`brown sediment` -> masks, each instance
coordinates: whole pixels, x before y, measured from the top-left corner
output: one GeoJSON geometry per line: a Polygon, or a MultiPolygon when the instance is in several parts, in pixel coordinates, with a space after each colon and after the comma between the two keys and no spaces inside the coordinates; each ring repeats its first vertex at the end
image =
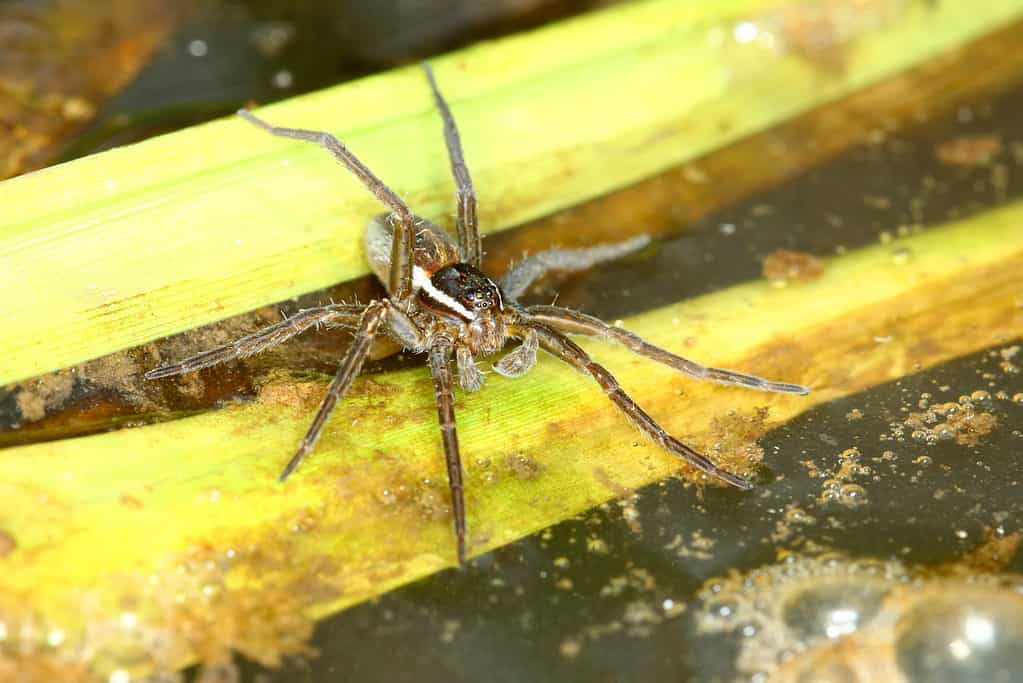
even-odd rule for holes
{"type": "Polygon", "coordinates": [[[1019,532],[1005,533],[997,527],[986,527],[982,538],[974,548],[954,562],[944,564],[932,569],[937,574],[945,574],[967,576],[977,574],[993,574],[1004,571],[1016,557],[1023,541],[1023,533],[1019,532]]]}
{"type": "Polygon", "coordinates": [[[31,4],[19,3],[0,8],[0,21],[8,30],[4,33],[5,51],[0,57],[0,124],[6,131],[0,138],[0,178],[10,177],[43,166],[60,154],[67,139],[85,126],[107,98],[115,94],[136,75],[188,12],[189,2],[177,3],[164,0],[118,1],[107,3],[73,2],[31,4]]]}
{"type": "Polygon", "coordinates": [[[823,273],[823,263],[816,257],[811,254],[782,249],[778,249],[765,256],[762,261],[762,272],[764,277],[773,283],[780,284],[786,284],[792,282],[803,282],[818,279],[823,273]]]}
{"type": "Polygon", "coordinates": [[[618,497],[624,497],[634,494],[633,490],[620,484],[613,480],[607,471],[601,467],[593,467],[594,478],[604,486],[608,490],[618,497]]]}
{"type": "Polygon", "coordinates": [[[963,396],[956,402],[949,402],[932,405],[924,411],[910,413],[903,422],[913,439],[932,444],[943,440],[954,439],[960,446],[977,446],[984,437],[994,432],[998,425],[998,419],[994,414],[979,409],[974,400],[967,396],[963,396]]]}
{"type": "Polygon", "coordinates": [[[770,412],[769,408],[761,406],[748,411],[729,410],[726,414],[712,418],[709,432],[694,441],[694,445],[702,445],[702,452],[723,468],[746,477],[751,476],[763,459],[764,451],[758,442],[767,431],[766,422],[770,412]]]}
{"type": "Polygon", "coordinates": [[[9,555],[17,548],[17,543],[13,535],[6,530],[0,528],[0,559],[9,555]]]}
{"type": "Polygon", "coordinates": [[[935,149],[935,156],[941,162],[949,165],[970,167],[989,163],[1003,151],[1003,144],[1001,138],[995,135],[987,135],[983,136],[964,136],[952,139],[938,145],[935,149]]]}

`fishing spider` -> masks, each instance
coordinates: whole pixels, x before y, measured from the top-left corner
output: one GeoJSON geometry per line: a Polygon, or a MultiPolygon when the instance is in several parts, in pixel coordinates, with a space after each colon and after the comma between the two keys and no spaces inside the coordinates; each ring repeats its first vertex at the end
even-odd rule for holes
{"type": "Polygon", "coordinates": [[[742,490],[752,488],[748,481],[721,468],[669,434],[622,389],[614,376],[565,335],[577,334],[613,342],[695,378],[766,391],[805,394],[809,389],[799,385],[774,382],[729,370],[706,367],[650,344],[632,333],[585,314],[553,305],[523,306],[516,301],[534,281],[549,270],[579,271],[637,250],[650,242],[645,236],[614,244],[575,249],[553,249],[532,255],[510,269],[498,283],[480,271],[481,247],[477,216],[477,199],[463,155],[459,134],[449,108],[437,86],[429,64],[422,65],[444,127],[445,140],[456,187],[456,244],[445,230],[413,213],[405,203],[329,132],[271,126],[243,108],[237,114],[270,134],[315,143],[325,148],[352,173],[391,211],[370,220],[365,235],[365,250],[372,270],[386,286],[388,296],[363,305],[335,304],[302,310],[282,321],[220,347],[146,373],[147,380],[168,377],[255,354],[320,325],[353,329],[353,340],[303,440],[278,478],[283,482],[313,448],[331,412],[357,378],[376,335],[383,332],[414,353],[426,353],[431,370],[448,475],[459,566],[466,561],[466,521],[461,463],[454,413],[452,356],[457,368],[459,385],[468,393],[481,388],[484,378],[474,359],[499,352],[510,337],[521,344],[491,366],[500,375],[517,379],[534,367],[540,347],[595,380],[621,412],[650,439],[691,466],[742,490]]]}

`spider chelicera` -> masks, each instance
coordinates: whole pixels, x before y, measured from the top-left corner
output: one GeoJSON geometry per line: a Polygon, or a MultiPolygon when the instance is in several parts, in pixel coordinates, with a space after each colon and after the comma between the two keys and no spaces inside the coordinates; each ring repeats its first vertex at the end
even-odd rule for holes
{"type": "Polygon", "coordinates": [[[669,434],[622,389],[614,376],[565,335],[570,334],[594,337],[619,344],[692,377],[764,391],[807,394],[806,386],[775,382],[729,370],[706,367],[651,344],[632,333],[585,314],[553,305],[523,306],[516,301],[536,279],[551,270],[575,272],[638,250],[650,242],[645,236],[614,244],[575,249],[553,249],[532,255],[511,268],[498,283],[480,271],[481,254],[476,195],[463,156],[459,135],[449,108],[437,86],[429,64],[422,65],[444,127],[445,140],[456,185],[456,244],[445,230],[413,214],[409,207],[334,136],[326,132],[271,126],[243,108],[238,114],[273,135],[320,144],[351,172],[391,211],[371,220],[365,232],[365,252],[373,272],[386,286],[388,296],[363,305],[335,304],[303,310],[282,321],[220,347],[146,373],[146,379],[169,377],[255,354],[283,342],[311,328],[323,325],[353,330],[353,340],[304,438],[278,479],[283,482],[313,448],[331,412],[358,376],[376,335],[385,333],[411,352],[426,354],[432,375],[450,489],[458,563],[464,565],[466,558],[466,521],[461,464],[454,412],[452,358],[457,368],[459,385],[468,393],[480,389],[484,379],[475,359],[497,353],[511,337],[521,344],[491,366],[500,375],[517,379],[534,367],[540,347],[595,380],[634,426],[664,449],[700,471],[740,489],[752,488],[747,480],[721,468],[669,434]]]}

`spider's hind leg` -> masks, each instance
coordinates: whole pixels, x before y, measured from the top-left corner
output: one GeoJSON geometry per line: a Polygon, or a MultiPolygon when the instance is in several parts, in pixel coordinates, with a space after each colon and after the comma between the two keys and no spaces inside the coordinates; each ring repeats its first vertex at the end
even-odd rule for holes
{"type": "Polygon", "coordinates": [[[355,327],[358,323],[364,307],[355,305],[333,304],[326,306],[301,310],[284,320],[221,346],[201,353],[174,364],[161,366],[149,371],[144,375],[146,379],[157,379],[181,374],[209,367],[240,358],[244,358],[278,345],[311,328],[321,325],[336,327],[355,327]]]}
{"type": "Polygon", "coordinates": [[[345,356],[312,422],[294,455],[279,476],[279,481],[284,481],[294,470],[312,449],[320,436],[330,414],[340,400],[346,393],[358,375],[381,325],[387,318],[387,314],[391,307],[390,302],[383,300],[372,301],[365,307],[351,346],[345,356]]]}
{"type": "Polygon", "coordinates": [[[591,359],[583,349],[559,332],[536,320],[528,323],[536,332],[543,348],[597,382],[608,397],[631,422],[649,438],[666,450],[706,474],[741,489],[750,489],[751,485],[746,479],[721,468],[705,457],[669,434],[622,389],[615,377],[605,368],[591,359]]]}
{"type": "Polygon", "coordinates": [[[500,285],[503,292],[512,299],[516,299],[524,293],[530,285],[549,271],[575,272],[587,269],[601,263],[618,259],[641,249],[650,243],[650,238],[644,234],[622,242],[575,249],[551,249],[531,255],[515,265],[501,278],[500,285]]]}
{"type": "Polygon", "coordinates": [[[697,379],[708,380],[723,384],[770,392],[805,395],[811,390],[801,385],[773,381],[731,370],[705,366],[649,343],[630,331],[609,325],[598,318],[562,307],[541,305],[529,307],[528,312],[532,319],[546,324],[568,333],[589,336],[621,344],[638,354],[651,359],[697,379]]]}

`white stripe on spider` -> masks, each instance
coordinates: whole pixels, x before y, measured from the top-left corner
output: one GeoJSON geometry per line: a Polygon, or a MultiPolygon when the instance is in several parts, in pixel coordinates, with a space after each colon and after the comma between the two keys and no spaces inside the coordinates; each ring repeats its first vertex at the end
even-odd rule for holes
{"type": "Polygon", "coordinates": [[[428,297],[457,315],[467,321],[476,320],[476,313],[472,310],[468,309],[459,302],[449,295],[436,288],[426,271],[419,266],[413,266],[413,288],[424,291],[428,297]]]}

